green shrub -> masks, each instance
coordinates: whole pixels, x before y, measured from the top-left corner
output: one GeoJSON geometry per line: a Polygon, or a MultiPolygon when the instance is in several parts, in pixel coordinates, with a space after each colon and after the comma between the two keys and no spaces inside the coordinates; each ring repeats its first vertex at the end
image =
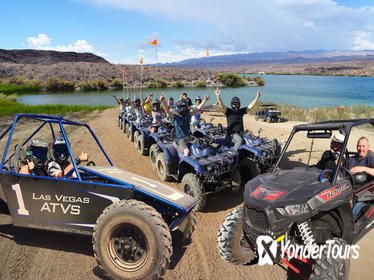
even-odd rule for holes
{"type": "Polygon", "coordinates": [[[150,88],[157,88],[155,87],[162,88],[166,88],[168,86],[168,82],[164,79],[162,78],[158,78],[148,83],[147,87],[150,88]]]}
{"type": "Polygon", "coordinates": [[[217,78],[217,80],[223,84],[224,85],[230,87],[240,87],[245,86],[245,82],[243,77],[237,74],[233,73],[218,73],[217,78]]]}
{"type": "Polygon", "coordinates": [[[171,87],[178,88],[184,88],[185,85],[184,85],[183,81],[177,80],[179,81],[172,82],[171,87]]]}
{"type": "Polygon", "coordinates": [[[198,87],[206,87],[206,82],[202,80],[198,80],[194,82],[195,86],[198,87]]]}
{"type": "Polygon", "coordinates": [[[111,81],[110,86],[117,89],[122,89],[123,85],[123,83],[122,79],[118,78],[115,78],[111,81]]]}
{"type": "Polygon", "coordinates": [[[49,91],[74,91],[75,87],[75,83],[72,81],[68,81],[63,79],[55,78],[49,78],[47,82],[46,89],[49,91]]]}

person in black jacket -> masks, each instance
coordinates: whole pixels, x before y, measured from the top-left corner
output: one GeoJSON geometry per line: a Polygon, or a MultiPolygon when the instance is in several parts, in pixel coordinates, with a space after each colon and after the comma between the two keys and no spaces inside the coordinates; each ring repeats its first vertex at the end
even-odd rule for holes
{"type": "Polygon", "coordinates": [[[254,106],[261,95],[261,91],[257,91],[257,95],[253,101],[246,107],[240,108],[241,103],[239,97],[233,97],[231,101],[231,108],[226,107],[223,103],[220,96],[220,91],[218,88],[215,92],[217,99],[221,109],[227,118],[227,130],[226,141],[229,146],[234,146],[235,151],[240,147],[243,142],[243,140],[240,133],[244,131],[243,118],[244,115],[249,112],[250,109],[254,106]]]}
{"type": "MultiPolygon", "coordinates": [[[[326,150],[322,155],[321,160],[317,163],[317,167],[322,170],[327,169],[335,170],[340,153],[342,150],[343,144],[345,137],[343,134],[337,133],[339,134],[334,135],[330,143],[330,150],[326,150]]],[[[343,163],[342,162],[343,166],[345,165],[344,161],[343,163]]]]}

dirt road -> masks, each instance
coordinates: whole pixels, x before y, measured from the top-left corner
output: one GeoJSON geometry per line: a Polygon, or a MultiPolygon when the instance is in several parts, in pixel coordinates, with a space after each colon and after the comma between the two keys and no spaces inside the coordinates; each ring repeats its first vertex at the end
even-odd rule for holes
{"type": "MultiPolygon", "coordinates": [[[[13,227],[11,217],[5,214],[0,214],[0,280],[17,279],[43,280],[74,279],[102,279],[103,275],[93,256],[91,241],[88,237],[35,230],[17,229],[13,227]]],[[[192,238],[192,243],[186,247],[174,247],[171,266],[162,279],[168,280],[175,279],[228,279],[232,280],[241,279],[286,279],[286,273],[280,268],[276,266],[267,266],[261,267],[257,265],[242,267],[233,266],[224,262],[218,254],[216,247],[216,236],[220,225],[228,213],[242,203],[242,193],[221,192],[208,198],[206,208],[203,213],[197,213],[197,226],[192,238]]],[[[148,157],[143,157],[135,149],[134,144],[127,139],[117,126],[116,121],[117,109],[111,109],[98,114],[87,122],[95,132],[116,166],[147,177],[158,180],[158,176],[152,168],[148,157]]],[[[359,260],[352,260],[350,279],[374,279],[374,232],[371,232],[358,243],[361,247],[359,260]]],[[[291,122],[272,124],[254,121],[253,117],[245,116],[245,126],[256,134],[259,127],[263,129],[262,135],[271,138],[277,137],[283,144],[295,123],[291,122]]],[[[297,152],[289,153],[289,162],[296,162],[307,157],[310,144],[304,137],[298,137],[295,146],[290,148],[297,152]]],[[[312,154],[312,159],[318,158],[329,144],[329,140],[313,148],[318,152],[312,154]]],[[[374,134],[363,131],[353,131],[352,138],[356,139],[363,133],[368,135],[374,144],[374,134]]],[[[79,143],[81,135],[72,135],[72,143],[79,143]]],[[[222,117],[216,117],[214,121],[226,124],[222,117]]],[[[353,142],[349,149],[355,150],[353,142]]],[[[178,187],[175,183],[170,185],[178,187]]],[[[90,147],[86,147],[88,153],[90,147]]]]}

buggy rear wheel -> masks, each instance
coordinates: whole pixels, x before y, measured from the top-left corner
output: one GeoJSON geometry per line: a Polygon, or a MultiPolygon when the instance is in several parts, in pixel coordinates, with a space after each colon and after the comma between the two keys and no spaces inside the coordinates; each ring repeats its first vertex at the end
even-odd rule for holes
{"type": "Polygon", "coordinates": [[[200,211],[204,208],[206,203],[206,199],[205,190],[203,185],[199,179],[198,180],[197,176],[191,173],[188,173],[183,176],[181,183],[181,190],[185,193],[190,195],[198,199],[198,202],[194,208],[194,211],[200,211]]]}
{"type": "Polygon", "coordinates": [[[166,158],[164,153],[159,153],[156,159],[156,168],[159,178],[163,181],[168,182],[166,181],[171,181],[172,177],[167,174],[167,167],[166,158]]]}
{"type": "Polygon", "coordinates": [[[152,167],[155,169],[157,168],[156,164],[156,160],[158,155],[161,151],[160,146],[159,148],[158,144],[155,144],[151,145],[149,152],[150,159],[152,167]]]}
{"type": "Polygon", "coordinates": [[[244,208],[240,207],[235,209],[230,213],[226,217],[219,230],[217,238],[218,246],[218,250],[221,256],[226,262],[237,265],[242,265],[246,264],[250,262],[255,258],[255,254],[251,247],[248,243],[244,236],[243,231],[243,209],[244,208]]]}
{"type": "Polygon", "coordinates": [[[105,209],[98,219],[93,231],[93,247],[95,256],[99,265],[103,270],[106,276],[112,279],[157,279],[164,274],[169,265],[172,252],[171,237],[168,227],[158,212],[152,207],[140,201],[132,200],[123,200],[112,204],[105,209]]]}

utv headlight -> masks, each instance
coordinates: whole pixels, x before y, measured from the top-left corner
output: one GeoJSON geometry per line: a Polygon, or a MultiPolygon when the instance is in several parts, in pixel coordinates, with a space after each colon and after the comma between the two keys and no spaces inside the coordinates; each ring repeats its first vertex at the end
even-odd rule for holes
{"type": "Polygon", "coordinates": [[[284,207],[284,209],[287,214],[291,216],[294,216],[304,214],[310,211],[308,204],[297,204],[293,205],[288,205],[284,207]]]}

